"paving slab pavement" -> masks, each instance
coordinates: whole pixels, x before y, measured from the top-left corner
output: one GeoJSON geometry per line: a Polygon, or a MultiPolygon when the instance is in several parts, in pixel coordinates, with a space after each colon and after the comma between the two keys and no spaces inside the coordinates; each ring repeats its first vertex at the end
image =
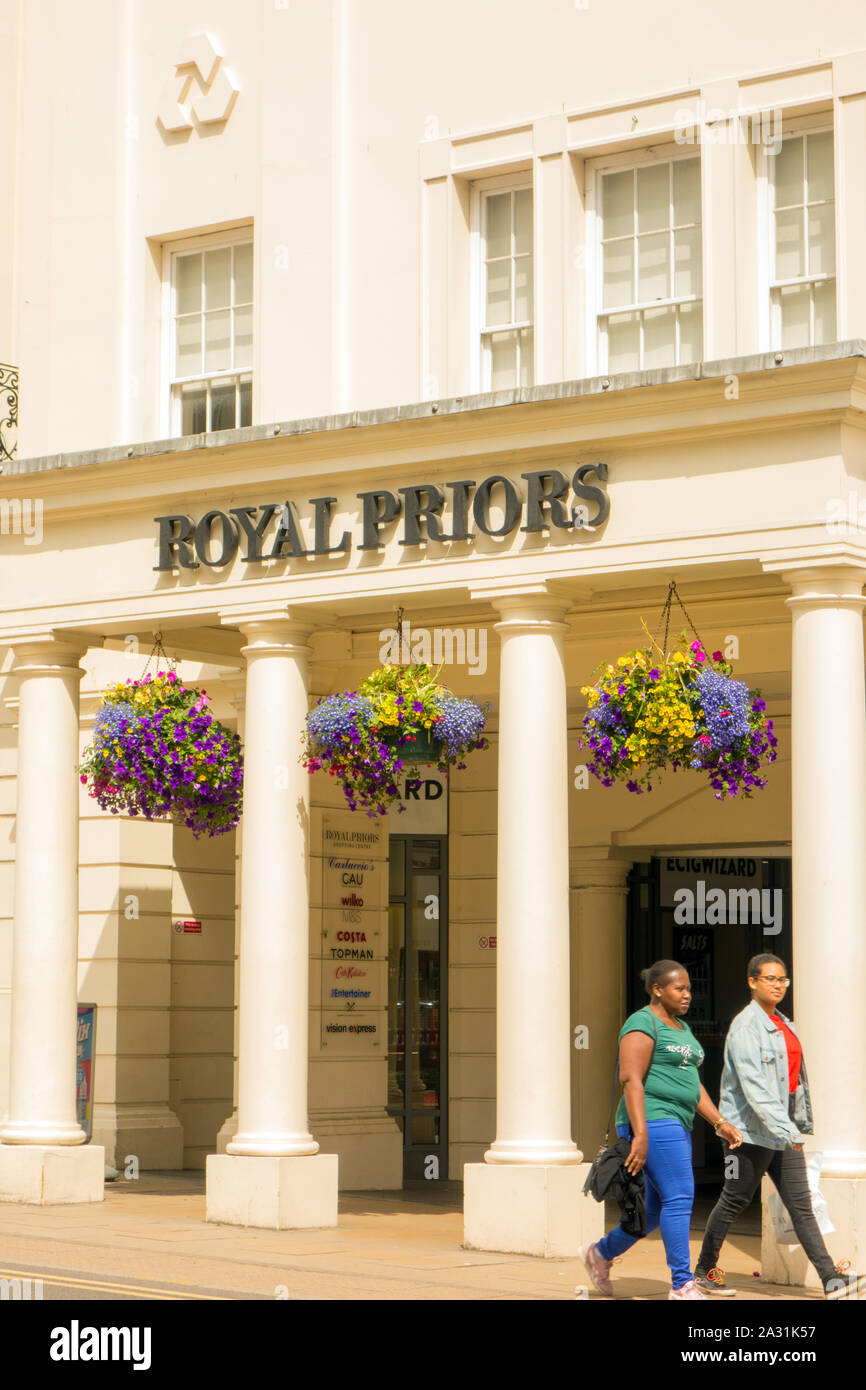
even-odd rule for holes
{"type": "MultiPolygon", "coordinates": [[[[316,1300],[497,1300],[576,1300],[575,1288],[585,1289],[589,1281],[581,1262],[464,1250],[460,1188],[454,1183],[431,1191],[412,1187],[398,1193],[341,1193],[339,1227],[306,1231],[275,1231],[217,1225],[205,1222],[204,1174],[196,1172],[141,1175],[138,1180],[107,1183],[103,1205],[37,1207],[14,1203],[0,1203],[0,1266],[30,1265],[65,1271],[166,1283],[183,1288],[222,1291],[224,1296],[316,1300]]],[[[739,1301],[824,1301],[817,1292],[763,1284],[758,1278],[760,1247],[758,1234],[734,1234],[724,1247],[724,1267],[739,1301]]],[[[635,1247],[612,1271],[617,1299],[667,1300],[669,1281],[660,1236],[656,1233],[635,1247]]],[[[696,1256],[702,1233],[693,1229],[692,1250],[696,1256]]]]}

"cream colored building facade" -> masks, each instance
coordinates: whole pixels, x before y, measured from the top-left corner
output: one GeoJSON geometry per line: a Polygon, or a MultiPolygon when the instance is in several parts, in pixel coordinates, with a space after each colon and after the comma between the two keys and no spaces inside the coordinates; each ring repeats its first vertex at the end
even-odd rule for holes
{"type": "MultiPolygon", "coordinates": [[[[563,1255],[600,1227],[581,1184],[604,1127],[615,1041],[641,966],[679,945],[693,951],[710,1035],[742,1004],[747,955],[789,941],[797,1022],[805,1040],[837,1257],[866,1261],[866,1103],[859,1060],[866,1052],[866,707],[862,620],[866,280],[860,248],[866,168],[866,62],[855,4],[828,6],[819,39],[806,6],[734,7],[712,35],[704,13],[645,34],[641,7],[448,5],[414,16],[392,4],[180,4],[88,4],[90,23],[49,2],[4,10],[7,186],[16,191],[0,260],[3,360],[21,372],[18,451],[2,463],[2,955],[1,1198],[99,1200],[103,1164],[207,1168],[209,1218],[264,1226],[332,1224],[338,1188],[399,1188],[404,1177],[464,1179],[467,1244],[563,1255]],[[303,716],[316,697],[350,687],[378,662],[398,607],[416,630],[469,634],[487,660],[447,665],[451,688],[491,703],[491,746],[449,779],[446,822],[417,814],[407,838],[437,848],[437,941],[394,877],[403,831],[347,812],[333,783],[298,766],[303,716]],[[693,774],[672,775],[647,798],[585,782],[578,732],[593,667],[641,643],[674,576],[704,641],[736,653],[736,674],[763,689],[780,734],[780,757],[762,794],[720,804],[693,774]],[[104,686],[142,671],[155,634],[246,740],[245,812],[238,834],[201,842],[169,826],[103,816],[74,777],[104,686]],[[705,872],[785,888],[785,936],[714,930],[712,947],[675,937],[666,891],[705,872]],[[75,998],[98,1004],[93,1144],[82,1146],[73,1104],[75,998]],[[438,1020],[414,1037],[437,1083],[420,1073],[398,983],[424,950],[438,1020]],[[361,959],[371,974],[366,1034],[339,1034],[335,962],[361,959]],[[333,877],[333,845],[364,862],[363,905],[347,904],[333,877]],[[412,918],[417,954],[399,965],[394,923],[412,918]],[[562,483],[566,526],[532,503],[562,483]]],[[[800,1282],[805,1266],[766,1242],[764,1276],[800,1282]]]]}

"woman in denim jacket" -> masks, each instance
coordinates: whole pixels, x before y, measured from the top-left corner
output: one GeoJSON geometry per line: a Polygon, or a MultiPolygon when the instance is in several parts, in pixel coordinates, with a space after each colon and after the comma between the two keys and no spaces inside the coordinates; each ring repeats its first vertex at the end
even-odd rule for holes
{"type": "Polygon", "coordinates": [[[842,1275],[836,1268],[821,1235],[813,1213],[803,1147],[803,1135],[813,1133],[811,1102],[802,1051],[793,1023],[777,1009],[789,984],[783,960],[767,952],[753,957],[746,968],[753,1001],[733,1019],[726,1039],[719,1111],[742,1132],[744,1142],[729,1163],[730,1147],[723,1141],[727,1169],[732,1171],[708,1220],[695,1276],[696,1285],[707,1294],[733,1295],[716,1264],[723,1241],[733,1220],[752,1200],[765,1173],[771,1177],[789,1214],[798,1240],[819,1275],[827,1298],[857,1297],[866,1290],[866,1279],[853,1275],[842,1275]]]}

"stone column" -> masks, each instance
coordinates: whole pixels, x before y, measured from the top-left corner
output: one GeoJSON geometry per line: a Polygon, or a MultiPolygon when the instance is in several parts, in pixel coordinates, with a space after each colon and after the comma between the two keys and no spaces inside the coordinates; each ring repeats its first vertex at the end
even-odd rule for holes
{"type": "MultiPolygon", "coordinates": [[[[242,835],[240,829],[236,835],[235,868],[235,951],[234,980],[233,1073],[233,1110],[221,1126],[216,1139],[218,1153],[226,1152],[228,1144],[238,1131],[238,1058],[239,1036],[239,1009],[240,903],[242,857],[241,846],[242,835]]],[[[237,711],[237,733],[245,740],[245,712],[243,687],[230,702],[237,711]]]]}
{"type": "Polygon", "coordinates": [[[88,1144],[76,1118],[76,1029],[77,1011],[79,682],[82,645],[50,636],[12,644],[19,685],[19,717],[9,1116],[0,1130],[0,1200],[45,1204],[103,1200],[104,1147],[88,1144]]]}
{"type": "MultiPolygon", "coordinates": [[[[825,1238],[834,1259],[849,1259],[857,1272],[866,1268],[866,1082],[861,1061],[866,1055],[866,1012],[862,1007],[866,976],[866,690],[864,683],[863,590],[866,566],[854,562],[784,572],[793,594],[787,601],[792,613],[792,850],[793,938],[792,985],[795,1021],[803,1043],[813,1106],[815,1133],[805,1148],[823,1152],[821,1185],[836,1231],[825,1238]]],[[[764,1206],[763,1278],[774,1282],[818,1284],[800,1248],[776,1246],[764,1206]]]]}
{"type": "Polygon", "coordinates": [[[207,1219],[216,1221],[274,1228],[337,1225],[337,1157],[320,1154],[308,1128],[309,858],[308,775],[299,763],[300,737],[307,711],[307,638],[311,629],[281,614],[227,617],[246,634],[246,731],[242,859],[238,1087],[238,1130],[223,1154],[210,1155],[207,1162],[207,1219]]]}
{"type": "Polygon", "coordinates": [[[571,933],[572,1117],[574,1132],[578,1134],[592,1157],[601,1143],[609,1117],[611,1084],[619,1031],[625,1018],[627,876],[631,867],[630,862],[608,859],[601,848],[572,847],[570,854],[571,880],[571,933]]]}
{"type": "Polygon", "coordinates": [[[570,1071],[569,946],[566,681],[563,648],[565,603],[539,591],[493,598],[502,620],[495,626],[501,638],[497,878],[497,1135],[482,1164],[465,1165],[465,1242],[468,1247],[553,1256],[572,1255],[585,1237],[583,1223],[589,1206],[581,1194],[586,1168],[570,1134],[570,1071]]]}

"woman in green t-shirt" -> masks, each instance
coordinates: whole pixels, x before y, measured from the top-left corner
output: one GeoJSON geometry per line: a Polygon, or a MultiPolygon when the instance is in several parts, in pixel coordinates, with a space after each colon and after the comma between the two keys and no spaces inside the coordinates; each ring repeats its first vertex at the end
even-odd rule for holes
{"type": "MultiPolygon", "coordinates": [[[[692,998],[688,973],[678,962],[662,959],[641,973],[651,1003],[628,1017],[619,1035],[620,1078],[625,1086],[616,1117],[618,1137],[631,1136],[631,1148],[624,1165],[633,1175],[644,1169],[646,1188],[647,1235],[659,1226],[672,1279],[670,1299],[703,1299],[707,1296],[696,1286],[690,1265],[689,1227],[694,1194],[694,1179],[690,1136],[696,1112],[706,1118],[732,1149],[738,1147],[743,1138],[732,1125],[723,1120],[700,1081],[698,1070],[704,1059],[703,1049],[683,1019],[692,998]]],[[[611,1263],[638,1240],[618,1227],[597,1243],[582,1248],[580,1254],[596,1289],[609,1297],[613,1292],[609,1277],[611,1263]]]]}

